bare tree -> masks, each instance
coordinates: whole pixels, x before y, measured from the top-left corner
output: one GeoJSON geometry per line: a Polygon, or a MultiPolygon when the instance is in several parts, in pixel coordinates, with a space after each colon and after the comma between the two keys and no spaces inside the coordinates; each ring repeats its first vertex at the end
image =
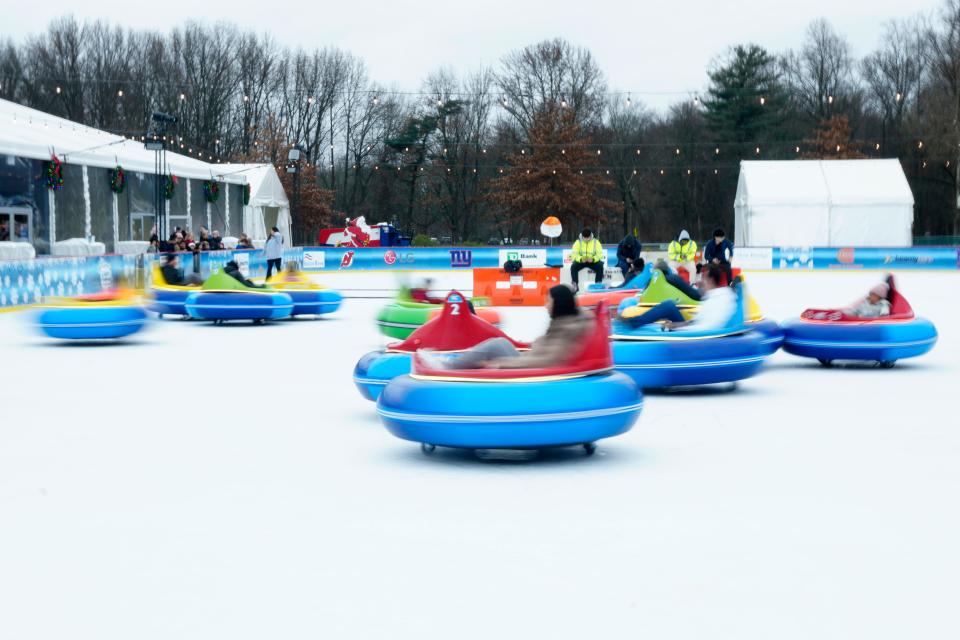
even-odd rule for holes
{"type": "Polygon", "coordinates": [[[503,58],[501,71],[496,76],[497,85],[501,92],[506,111],[523,131],[528,132],[537,114],[546,107],[561,106],[570,110],[574,120],[581,128],[598,124],[602,116],[604,95],[607,87],[603,75],[589,50],[576,47],[560,38],[541,42],[508,54],[503,58]]]}
{"type": "Polygon", "coordinates": [[[894,134],[899,136],[906,114],[917,105],[929,55],[927,32],[919,18],[890,22],[885,26],[880,48],[865,58],[861,64],[861,72],[869,91],[869,103],[882,115],[883,147],[886,148],[887,126],[891,127],[894,134]]]}
{"type": "Polygon", "coordinates": [[[804,43],[799,51],[789,51],[783,56],[782,63],[785,80],[798,110],[815,123],[827,118],[837,111],[847,111],[856,97],[854,62],[847,39],[835,31],[826,19],[819,19],[809,25],[804,43]]]}
{"type": "MultiPolygon", "coordinates": [[[[951,150],[956,161],[960,163],[960,0],[947,0],[942,10],[939,28],[930,31],[928,35],[932,80],[943,97],[941,104],[944,120],[939,139],[942,146],[951,150]]],[[[960,234],[960,203],[960,173],[955,162],[952,169],[946,168],[952,180],[955,198],[955,205],[952,225],[954,234],[960,234]]]]}

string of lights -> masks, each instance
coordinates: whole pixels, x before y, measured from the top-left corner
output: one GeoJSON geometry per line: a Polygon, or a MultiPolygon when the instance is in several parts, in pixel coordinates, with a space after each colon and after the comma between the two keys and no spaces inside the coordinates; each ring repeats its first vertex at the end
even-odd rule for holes
{"type": "MultiPolygon", "coordinates": [[[[318,104],[317,97],[318,93],[328,98],[337,98],[363,96],[376,105],[384,97],[422,98],[426,103],[442,107],[452,102],[474,100],[479,98],[490,99],[507,108],[514,97],[525,99],[539,99],[540,94],[498,91],[442,91],[369,88],[358,90],[335,89],[318,91],[316,87],[286,87],[272,90],[265,93],[304,98],[308,105],[318,104]]],[[[41,89],[51,90],[57,95],[62,95],[65,85],[107,85],[116,88],[117,98],[131,97],[130,91],[121,87],[146,87],[143,81],[126,78],[114,79],[99,77],[78,78],[41,76],[30,78],[30,82],[41,89]]],[[[628,106],[633,106],[633,96],[644,97],[682,96],[699,107],[704,103],[704,95],[709,96],[710,92],[696,89],[675,89],[671,90],[613,90],[591,94],[621,101],[628,106]]],[[[184,82],[150,82],[151,91],[143,90],[142,95],[155,95],[157,87],[167,89],[180,103],[189,100],[189,85],[184,82]]],[[[749,98],[764,107],[770,97],[754,88],[724,88],[722,93],[725,98],[749,98]]],[[[236,98],[246,104],[250,101],[251,93],[240,90],[235,93],[236,98]]],[[[906,89],[894,91],[894,99],[897,104],[906,98],[906,89]]],[[[571,105],[562,93],[555,103],[563,108],[571,105]]],[[[830,105],[834,104],[836,97],[828,94],[821,97],[830,105]]],[[[0,94],[4,87],[0,83],[0,94]]],[[[262,91],[256,95],[264,95],[262,91]]]]}

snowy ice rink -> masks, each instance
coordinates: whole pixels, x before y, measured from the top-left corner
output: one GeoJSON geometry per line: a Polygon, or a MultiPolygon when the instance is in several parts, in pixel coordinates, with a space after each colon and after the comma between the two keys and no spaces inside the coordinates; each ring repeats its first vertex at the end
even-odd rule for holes
{"type": "MultiPolygon", "coordinates": [[[[454,638],[927,639],[960,637],[960,421],[958,414],[960,339],[960,273],[900,273],[900,287],[917,311],[937,323],[941,340],[932,353],[890,369],[821,367],[781,352],[737,391],[648,394],[641,420],[627,435],[602,442],[592,459],[575,449],[552,452],[533,460],[482,460],[448,449],[425,458],[417,445],[390,437],[353,385],[350,372],[359,356],[382,343],[372,320],[383,299],[349,299],[334,318],[264,326],[159,321],[129,344],[97,347],[60,345],[28,330],[26,313],[0,313],[0,638],[12,640],[162,640],[368,638],[454,638]]],[[[747,283],[768,315],[781,321],[808,306],[841,306],[860,296],[882,273],[751,273],[747,283]]],[[[507,331],[524,340],[534,337],[547,326],[542,309],[504,310],[507,331]]],[[[374,296],[390,275],[333,275],[325,282],[374,296]]]]}

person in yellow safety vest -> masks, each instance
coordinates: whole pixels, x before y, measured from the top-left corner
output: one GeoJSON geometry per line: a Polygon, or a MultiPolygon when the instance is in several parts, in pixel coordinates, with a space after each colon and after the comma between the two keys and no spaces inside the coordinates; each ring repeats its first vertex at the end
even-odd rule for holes
{"type": "Polygon", "coordinates": [[[677,240],[671,242],[668,247],[668,256],[670,267],[675,271],[683,266],[687,271],[691,282],[696,277],[696,255],[698,247],[695,241],[691,240],[689,233],[685,229],[680,232],[677,240]]]}
{"type": "Polygon", "coordinates": [[[579,272],[585,268],[594,271],[596,284],[603,281],[604,269],[602,246],[599,240],[593,236],[592,232],[589,228],[585,228],[573,245],[572,250],[571,278],[575,289],[579,289],[579,272]]]}

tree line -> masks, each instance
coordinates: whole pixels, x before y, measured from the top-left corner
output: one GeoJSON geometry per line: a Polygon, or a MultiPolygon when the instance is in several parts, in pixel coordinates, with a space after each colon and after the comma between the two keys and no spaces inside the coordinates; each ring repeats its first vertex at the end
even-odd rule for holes
{"type": "Polygon", "coordinates": [[[939,12],[887,23],[875,51],[856,59],[847,39],[822,18],[808,25],[800,48],[775,53],[751,42],[733,45],[710,64],[707,87],[681,96],[664,113],[651,110],[636,95],[612,89],[590,51],[562,39],[546,40],[505,54],[498,65],[463,75],[444,68],[431,73],[415,91],[402,91],[371,78],[361,57],[334,47],[296,49],[225,22],[211,25],[188,22],[166,33],[125,29],[103,21],[81,22],[70,16],[53,20],[45,32],[19,40],[0,40],[0,96],[95,127],[133,137],[148,134],[152,112],[161,111],[178,117],[170,139],[173,149],[210,161],[270,162],[282,169],[293,144],[305,151],[299,212],[293,212],[300,242],[315,238],[319,228],[350,215],[395,222],[405,234],[424,233],[458,242],[482,242],[491,237],[536,238],[540,220],[557,214],[571,235],[581,225],[592,225],[611,240],[635,229],[644,241],[666,241],[683,228],[702,238],[716,226],[731,227],[740,160],[810,158],[897,158],[906,172],[916,199],[915,235],[960,235],[960,0],[946,0],[939,12]]]}

